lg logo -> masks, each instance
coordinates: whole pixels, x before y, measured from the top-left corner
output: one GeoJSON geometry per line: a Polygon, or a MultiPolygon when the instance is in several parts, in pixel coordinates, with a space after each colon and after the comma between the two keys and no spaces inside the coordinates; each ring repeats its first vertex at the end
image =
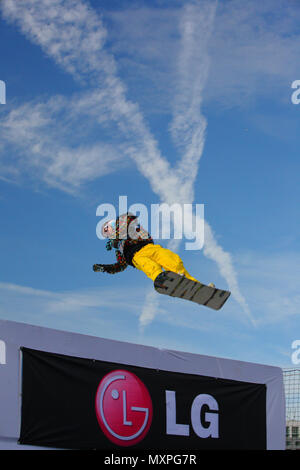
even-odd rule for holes
{"type": "Polygon", "coordinates": [[[127,371],[121,370],[116,370],[106,375],[100,382],[96,395],[96,413],[99,424],[104,434],[113,442],[121,446],[128,446],[133,445],[141,441],[148,432],[152,419],[152,403],[150,395],[146,387],[136,375],[127,371]]]}
{"type": "MultiPolygon", "coordinates": [[[[150,395],[145,385],[135,374],[122,370],[116,370],[106,375],[100,382],[97,390],[95,403],[97,419],[101,429],[108,439],[119,446],[129,446],[139,443],[147,434],[151,425],[153,413],[153,407],[150,395]]],[[[201,438],[219,438],[218,403],[210,394],[199,394],[193,400],[190,411],[191,425],[196,435],[201,438]]],[[[190,436],[190,428],[189,424],[178,424],[176,418],[176,391],[165,390],[166,404],[166,435],[190,436]]]]}
{"type": "MultiPolygon", "coordinates": [[[[201,438],[205,438],[210,437],[215,438],[219,438],[218,411],[219,409],[217,401],[210,395],[206,394],[199,394],[194,399],[191,406],[191,421],[192,427],[196,435],[201,438]]],[[[187,424],[178,424],[176,421],[176,395],[174,391],[166,391],[166,412],[167,434],[175,435],[188,436],[190,435],[190,426],[187,424]]]]}

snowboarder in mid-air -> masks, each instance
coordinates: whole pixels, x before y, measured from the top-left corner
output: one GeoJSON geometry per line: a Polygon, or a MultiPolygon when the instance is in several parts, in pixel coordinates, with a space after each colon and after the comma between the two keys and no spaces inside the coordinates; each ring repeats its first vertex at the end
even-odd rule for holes
{"type": "Polygon", "coordinates": [[[160,293],[187,299],[218,310],[225,302],[231,293],[218,289],[212,283],[208,285],[203,284],[189,274],[185,268],[179,255],[168,249],[164,248],[160,244],[155,244],[150,234],[141,227],[136,216],[130,213],[120,215],[116,220],[110,220],[103,224],[101,231],[103,237],[108,239],[106,246],[106,250],[116,249],[116,254],[117,262],[113,264],[94,264],[92,269],[96,272],[104,272],[112,274],[118,273],[126,269],[128,265],[132,266],[144,272],[154,283],[155,289],[160,293]]]}

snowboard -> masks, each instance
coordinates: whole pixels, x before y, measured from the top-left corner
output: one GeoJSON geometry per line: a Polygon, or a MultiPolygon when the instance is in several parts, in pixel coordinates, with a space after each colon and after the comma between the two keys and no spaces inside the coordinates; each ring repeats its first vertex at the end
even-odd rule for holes
{"type": "Polygon", "coordinates": [[[158,275],[154,282],[154,288],[158,293],[189,300],[204,306],[217,310],[221,308],[229,297],[231,293],[228,291],[209,286],[189,279],[176,273],[169,271],[165,271],[158,275]]]}

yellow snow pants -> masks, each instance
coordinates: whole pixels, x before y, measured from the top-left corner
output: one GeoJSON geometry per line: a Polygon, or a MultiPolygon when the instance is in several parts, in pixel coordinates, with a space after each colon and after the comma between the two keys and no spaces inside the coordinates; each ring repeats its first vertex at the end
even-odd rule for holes
{"type": "Polygon", "coordinates": [[[194,281],[199,282],[187,272],[180,257],[175,253],[170,250],[163,247],[157,244],[147,244],[137,252],[133,257],[132,264],[138,269],[142,271],[150,278],[154,281],[157,276],[164,270],[168,271],[172,271],[179,274],[182,274],[186,277],[194,281]]]}

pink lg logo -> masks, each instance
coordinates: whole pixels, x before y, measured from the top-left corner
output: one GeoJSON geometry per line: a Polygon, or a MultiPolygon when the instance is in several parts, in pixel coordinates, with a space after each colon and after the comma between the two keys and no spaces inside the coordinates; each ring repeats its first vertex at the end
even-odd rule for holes
{"type": "Polygon", "coordinates": [[[139,442],[145,437],[149,430],[151,424],[153,411],[151,397],[146,387],[136,375],[130,372],[122,370],[116,370],[106,375],[100,382],[97,390],[95,403],[97,419],[102,430],[106,437],[114,443],[123,446],[130,446],[139,442]]]}

